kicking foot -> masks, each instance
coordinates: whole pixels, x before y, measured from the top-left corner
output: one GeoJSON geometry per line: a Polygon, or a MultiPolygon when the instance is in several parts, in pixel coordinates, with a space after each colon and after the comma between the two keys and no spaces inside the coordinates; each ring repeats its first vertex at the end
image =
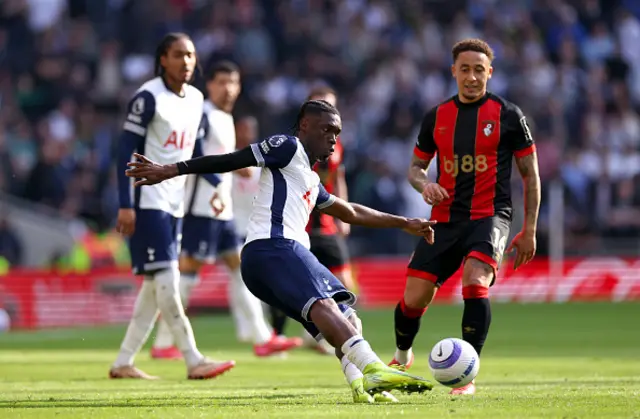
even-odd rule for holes
{"type": "Polygon", "coordinates": [[[126,365],[128,366],[112,367],[109,372],[109,378],[114,379],[122,379],[126,378],[133,379],[158,380],[159,377],[149,375],[137,368],[132,365],[126,365]]]}
{"type": "Polygon", "coordinates": [[[182,354],[177,347],[173,346],[165,348],[160,348],[152,347],[150,352],[151,358],[156,359],[179,360],[183,358],[182,354]]]}
{"type": "Polygon", "coordinates": [[[210,379],[218,376],[231,369],[235,366],[235,361],[232,360],[228,361],[213,361],[205,357],[201,363],[188,369],[188,379],[194,380],[205,379],[210,379]]]}
{"type": "Polygon", "coordinates": [[[472,382],[462,387],[452,389],[449,394],[454,395],[474,395],[476,392],[476,388],[475,383],[473,380],[472,382]]]}
{"type": "Polygon", "coordinates": [[[255,355],[260,357],[264,357],[283,352],[299,347],[303,344],[300,338],[290,338],[278,336],[273,336],[271,340],[263,344],[258,345],[254,345],[254,351],[255,355]]]}
{"type": "Polygon", "coordinates": [[[364,376],[364,384],[365,390],[371,394],[379,393],[385,391],[397,390],[407,393],[421,393],[428,390],[432,390],[433,384],[429,381],[421,377],[412,375],[398,369],[387,366],[382,363],[374,363],[367,366],[363,372],[364,376]]]}

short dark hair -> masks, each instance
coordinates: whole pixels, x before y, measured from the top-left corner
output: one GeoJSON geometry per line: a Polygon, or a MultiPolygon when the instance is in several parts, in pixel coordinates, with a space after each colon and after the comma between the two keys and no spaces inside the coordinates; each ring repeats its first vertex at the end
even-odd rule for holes
{"type": "MultiPolygon", "coordinates": [[[[189,35],[185,33],[179,32],[172,32],[165,35],[161,41],[156,49],[155,55],[154,74],[157,76],[162,76],[164,73],[164,69],[161,64],[161,57],[167,53],[171,46],[174,42],[180,39],[186,39],[192,41],[189,35]]],[[[199,72],[201,70],[198,58],[196,52],[196,68],[199,72]]],[[[192,81],[195,76],[195,72],[192,76],[192,81]]]]}
{"type": "Polygon", "coordinates": [[[491,62],[494,58],[494,52],[487,42],[480,39],[474,38],[472,39],[466,39],[458,42],[454,45],[452,49],[452,53],[453,61],[455,62],[460,54],[464,52],[471,51],[483,53],[488,57],[491,62]]]}
{"type": "Polygon", "coordinates": [[[300,123],[305,116],[309,114],[314,114],[329,113],[334,114],[339,116],[340,114],[336,107],[335,107],[326,101],[322,100],[308,100],[303,103],[298,113],[294,127],[293,126],[294,135],[298,135],[300,128],[300,123]]]}
{"type": "Polygon", "coordinates": [[[224,73],[228,74],[233,73],[240,73],[238,65],[231,61],[227,60],[221,60],[223,61],[218,61],[213,64],[210,68],[207,74],[207,80],[213,80],[220,73],[224,73]]]}
{"type": "Polygon", "coordinates": [[[307,97],[307,100],[311,100],[312,97],[319,96],[332,95],[336,97],[337,99],[337,94],[335,90],[329,86],[327,85],[321,85],[315,87],[311,89],[307,97]]]}

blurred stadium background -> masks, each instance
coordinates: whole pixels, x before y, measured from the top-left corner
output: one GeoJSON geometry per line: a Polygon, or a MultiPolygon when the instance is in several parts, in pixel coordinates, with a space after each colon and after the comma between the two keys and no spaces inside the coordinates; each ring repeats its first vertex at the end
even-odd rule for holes
{"type": "MultiPolygon", "coordinates": [[[[454,93],[455,86],[449,74],[451,44],[465,37],[483,37],[496,51],[495,71],[489,89],[519,104],[530,119],[538,146],[543,186],[537,260],[515,275],[506,265],[493,292],[495,300],[514,302],[592,300],[619,301],[640,299],[640,114],[640,2],[636,0],[199,0],[5,0],[0,5],[0,304],[10,316],[13,329],[126,322],[135,296],[136,280],[129,275],[126,244],[113,230],[117,206],[114,153],[126,101],[141,83],[151,77],[155,44],[167,31],[185,31],[193,37],[203,68],[222,57],[234,60],[242,67],[244,89],[236,109],[236,117],[253,116],[259,120],[261,136],[289,130],[296,111],[311,86],[326,82],[339,91],[349,188],[352,200],[383,210],[413,216],[427,216],[429,209],[408,184],[405,175],[420,120],[425,110],[454,93]]],[[[398,231],[355,229],[349,239],[363,307],[389,306],[401,295],[405,262],[416,241],[398,231]]],[[[194,297],[194,308],[226,308],[226,273],[211,266],[194,297]]],[[[522,208],[520,179],[514,172],[515,231],[520,227],[522,208]]],[[[454,279],[439,296],[442,303],[460,299],[459,285],[454,279]]]]}

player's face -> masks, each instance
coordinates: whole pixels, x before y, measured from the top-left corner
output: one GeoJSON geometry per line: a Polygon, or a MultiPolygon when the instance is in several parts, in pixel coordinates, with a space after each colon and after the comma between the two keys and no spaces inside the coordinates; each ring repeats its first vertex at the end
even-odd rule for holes
{"type": "Polygon", "coordinates": [[[213,79],[207,82],[207,89],[210,100],[219,108],[227,112],[231,112],[241,91],[240,76],[238,72],[218,72],[213,79]]]}
{"type": "Polygon", "coordinates": [[[474,51],[466,51],[459,54],[457,59],[452,68],[453,77],[456,79],[459,95],[467,101],[472,102],[481,98],[486,92],[486,86],[488,81],[491,77],[493,69],[490,61],[486,54],[474,51]]]}
{"type": "Polygon", "coordinates": [[[166,75],[177,82],[188,83],[191,79],[195,69],[197,60],[195,48],[193,44],[189,39],[183,38],[179,38],[171,44],[165,55],[161,56],[161,65],[164,67],[166,75]]]}
{"type": "Polygon", "coordinates": [[[326,94],[317,95],[311,96],[310,95],[309,100],[323,100],[335,107],[337,106],[337,98],[334,94],[328,93],[326,94]]]}
{"type": "Polygon", "coordinates": [[[320,161],[326,161],[334,151],[334,148],[342,128],[340,115],[324,112],[318,115],[313,115],[309,116],[308,132],[310,152],[320,161]]]}

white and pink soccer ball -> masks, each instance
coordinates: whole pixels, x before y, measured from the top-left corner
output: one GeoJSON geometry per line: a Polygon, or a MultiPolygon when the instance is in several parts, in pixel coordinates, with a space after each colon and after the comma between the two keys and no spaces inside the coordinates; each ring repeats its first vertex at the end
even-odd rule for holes
{"type": "Polygon", "coordinates": [[[434,379],[443,385],[452,388],[460,388],[470,383],[478,374],[480,363],[479,356],[473,347],[467,342],[463,340],[455,338],[447,338],[436,343],[430,353],[429,360],[429,367],[434,379]]]}

